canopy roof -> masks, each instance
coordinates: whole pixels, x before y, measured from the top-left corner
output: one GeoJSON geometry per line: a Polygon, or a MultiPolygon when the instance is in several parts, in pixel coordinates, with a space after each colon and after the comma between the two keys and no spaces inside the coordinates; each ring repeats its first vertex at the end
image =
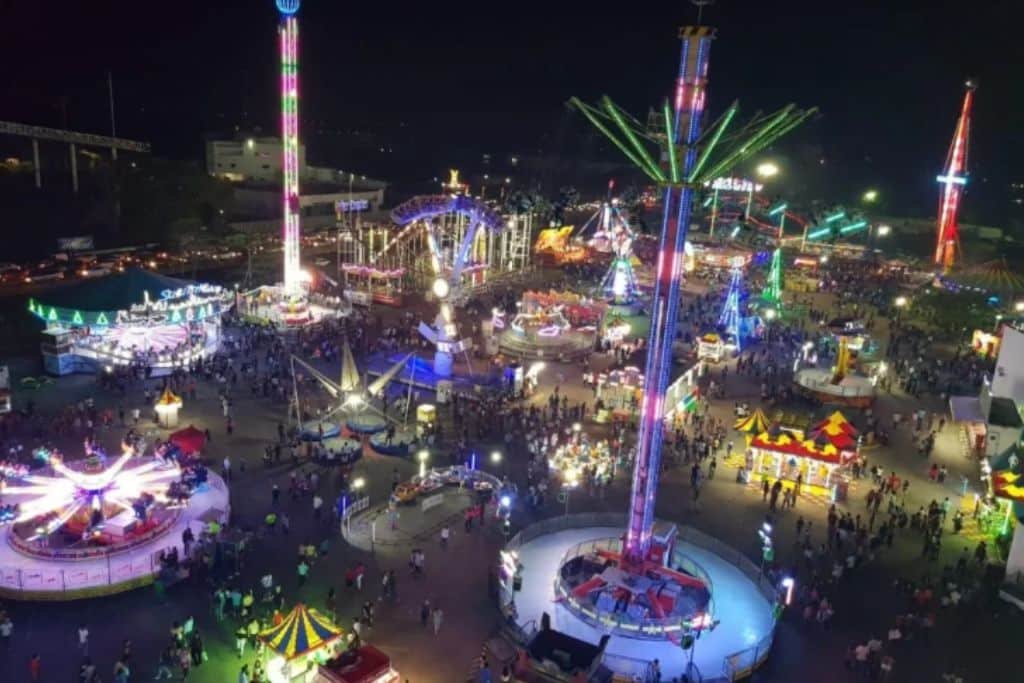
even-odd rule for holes
{"type": "Polygon", "coordinates": [[[164,389],[156,403],[156,405],[169,406],[182,404],[182,399],[171,391],[170,386],[164,387],[164,389]]]}
{"type": "Polygon", "coordinates": [[[200,452],[205,445],[206,441],[205,433],[192,425],[191,425],[170,435],[169,441],[179,447],[186,455],[200,452]]]}
{"type": "Polygon", "coordinates": [[[176,290],[194,284],[192,281],[170,277],[152,271],[139,268],[128,268],[124,272],[91,279],[86,279],[71,285],[55,288],[40,295],[37,300],[45,305],[66,308],[72,308],[84,311],[115,311],[128,309],[134,304],[143,303],[147,291],[151,300],[158,300],[163,290],[176,290]]]}
{"type": "Polygon", "coordinates": [[[749,433],[759,434],[767,431],[769,425],[768,420],[761,409],[757,408],[753,413],[746,417],[738,419],[734,424],[734,428],[739,431],[749,433]]]}
{"type": "Polygon", "coordinates": [[[858,431],[845,417],[841,412],[836,411],[828,417],[811,427],[808,431],[808,435],[819,444],[828,443],[840,449],[850,449],[856,445],[858,431]]]}
{"type": "Polygon", "coordinates": [[[260,633],[259,638],[270,648],[287,659],[291,659],[320,648],[341,636],[342,630],[316,611],[298,603],[281,623],[260,633]]]}

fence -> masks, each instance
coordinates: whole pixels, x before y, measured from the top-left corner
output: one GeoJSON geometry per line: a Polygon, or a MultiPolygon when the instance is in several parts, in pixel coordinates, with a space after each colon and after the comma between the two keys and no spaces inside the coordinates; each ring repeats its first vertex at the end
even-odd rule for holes
{"type": "MultiPolygon", "coordinates": [[[[694,528],[687,526],[678,526],[678,539],[713,553],[734,566],[756,585],[763,596],[773,605],[777,602],[778,592],[757,566],[745,555],[731,546],[694,528]]],[[[626,528],[627,515],[620,513],[580,513],[546,519],[524,528],[508,541],[506,550],[516,550],[536,538],[561,531],[580,528],[597,527],[626,528]]],[[[773,644],[774,624],[772,630],[752,647],[726,655],[723,661],[721,673],[707,673],[712,680],[722,676],[731,682],[748,676],[766,660],[773,644]]],[[[606,654],[605,659],[606,665],[615,672],[628,676],[639,676],[645,681],[647,661],[606,654]]]]}
{"type": "Polygon", "coordinates": [[[27,568],[9,567],[0,567],[0,593],[23,599],[68,599],[72,597],[85,597],[89,594],[99,595],[114,593],[148,583],[161,569],[160,553],[171,549],[175,544],[170,542],[166,548],[143,555],[128,553],[108,555],[105,562],[98,560],[77,563],[73,561],[67,562],[67,568],[58,568],[51,565],[27,568]]]}

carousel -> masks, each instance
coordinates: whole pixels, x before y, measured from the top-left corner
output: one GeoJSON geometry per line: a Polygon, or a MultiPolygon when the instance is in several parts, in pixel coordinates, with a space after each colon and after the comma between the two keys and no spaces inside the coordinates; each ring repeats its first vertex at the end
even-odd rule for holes
{"type": "Polygon", "coordinates": [[[581,357],[593,348],[601,325],[608,307],[606,303],[588,299],[572,292],[545,292],[527,291],[518,305],[517,313],[511,317],[504,311],[497,309],[492,312],[490,327],[501,352],[520,358],[555,358],[581,357]]]}
{"type": "Polygon", "coordinates": [[[560,473],[563,484],[572,487],[584,482],[587,478],[602,481],[610,481],[614,476],[618,464],[616,455],[607,440],[591,441],[586,435],[577,433],[575,437],[566,443],[552,447],[548,457],[549,468],[560,473]]]}
{"type": "Polygon", "coordinates": [[[115,367],[128,366],[149,369],[153,377],[168,374],[176,368],[186,367],[218,350],[221,333],[221,315],[233,305],[233,294],[217,285],[195,283],[165,276],[137,267],[121,273],[54,290],[29,301],[28,310],[45,323],[42,346],[45,370],[50,374],[63,375],[79,372],[113,371],[115,367]]]}

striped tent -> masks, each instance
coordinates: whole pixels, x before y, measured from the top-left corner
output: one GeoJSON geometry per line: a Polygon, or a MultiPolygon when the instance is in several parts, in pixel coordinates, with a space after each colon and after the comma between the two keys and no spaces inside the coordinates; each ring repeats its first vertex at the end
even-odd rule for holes
{"type": "Polygon", "coordinates": [[[828,443],[839,449],[851,449],[856,446],[858,431],[845,417],[841,412],[835,411],[829,416],[815,425],[808,431],[808,435],[820,445],[828,443]]]}
{"type": "Polygon", "coordinates": [[[767,418],[761,409],[757,408],[753,413],[746,417],[738,419],[734,424],[734,428],[738,431],[750,434],[760,434],[767,431],[769,423],[767,418]]]}
{"type": "Polygon", "coordinates": [[[341,628],[335,625],[318,612],[299,603],[279,624],[263,631],[259,637],[270,649],[289,660],[325,646],[342,635],[341,628]]]}
{"type": "Polygon", "coordinates": [[[1009,294],[1024,291],[1024,278],[1019,274],[1019,270],[1009,264],[1005,258],[998,258],[965,269],[952,277],[960,284],[979,288],[993,292],[999,292],[1009,294]]]}

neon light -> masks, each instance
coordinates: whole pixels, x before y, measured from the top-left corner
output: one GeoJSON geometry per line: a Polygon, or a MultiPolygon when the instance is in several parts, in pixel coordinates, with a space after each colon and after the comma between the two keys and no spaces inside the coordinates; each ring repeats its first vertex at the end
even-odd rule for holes
{"type": "Polygon", "coordinates": [[[832,228],[828,227],[824,227],[814,231],[810,232],[807,236],[808,239],[814,240],[827,235],[832,232],[832,228]]]}
{"type": "Polygon", "coordinates": [[[47,319],[50,321],[58,321],[58,315],[54,307],[51,307],[48,314],[47,319]]]}
{"type": "Polygon", "coordinates": [[[830,216],[826,217],[824,223],[828,224],[832,223],[845,217],[845,212],[841,211],[830,216]]]}
{"type": "Polygon", "coordinates": [[[295,16],[300,6],[299,0],[277,0],[277,6],[281,14],[280,35],[283,185],[283,239],[284,253],[283,276],[285,293],[291,296],[301,294],[303,283],[300,258],[301,225],[300,221],[298,107],[298,24],[295,16]]]}
{"type": "Polygon", "coordinates": [[[788,208],[788,204],[783,203],[768,212],[767,216],[774,216],[785,211],[788,208]]]}
{"type": "Polygon", "coordinates": [[[76,310],[73,315],[72,319],[72,323],[79,325],[85,324],[83,322],[82,316],[80,312],[76,310]]]}
{"type": "Polygon", "coordinates": [[[941,183],[963,185],[967,185],[967,178],[963,176],[942,175],[938,175],[936,178],[937,181],[941,183]]]}
{"type": "Polygon", "coordinates": [[[741,349],[741,343],[739,325],[740,321],[739,300],[742,277],[742,271],[738,268],[733,268],[730,283],[724,306],[718,321],[720,326],[724,327],[727,334],[734,339],[737,350],[741,349]]]}
{"type": "Polygon", "coordinates": [[[96,319],[96,325],[108,325],[109,323],[105,313],[100,312],[96,319]]]}
{"type": "Polygon", "coordinates": [[[781,299],[782,289],[782,258],[781,249],[776,249],[773,254],[769,272],[767,278],[766,287],[761,298],[773,303],[779,303],[781,299]]]}
{"type": "Polygon", "coordinates": [[[867,228],[868,222],[863,220],[851,224],[844,227],[839,230],[839,234],[846,234],[867,228]]]}

